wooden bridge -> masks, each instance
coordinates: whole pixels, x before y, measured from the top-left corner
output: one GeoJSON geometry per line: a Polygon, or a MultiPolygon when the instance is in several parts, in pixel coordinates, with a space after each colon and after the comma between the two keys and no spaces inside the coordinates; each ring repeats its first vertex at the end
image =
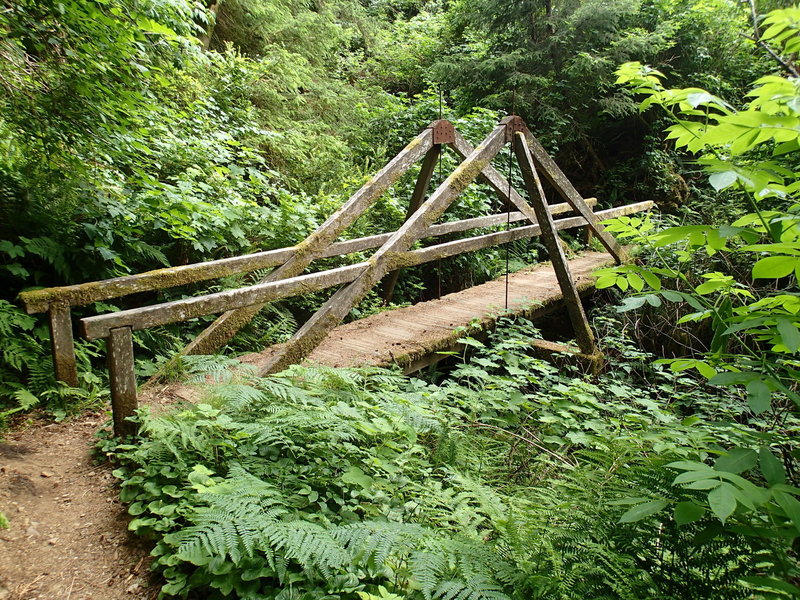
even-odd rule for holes
{"type": "MultiPolygon", "coordinates": [[[[504,277],[432,300],[375,314],[337,327],[311,352],[307,359],[310,364],[319,364],[333,367],[382,366],[398,365],[407,373],[412,373],[443,358],[442,352],[460,348],[457,340],[467,335],[479,335],[494,328],[498,318],[506,315],[523,316],[533,319],[547,315],[563,306],[563,297],[551,263],[542,263],[509,275],[507,289],[504,277]],[[508,289],[508,309],[504,308],[508,289]]],[[[594,288],[593,270],[613,264],[613,259],[606,253],[588,252],[568,262],[579,294],[591,292],[594,288]]],[[[279,345],[261,352],[240,357],[241,361],[262,369],[280,349],[279,345]]],[[[557,349],[570,351],[569,347],[555,345],[557,349]]]]}
{"type": "Polygon", "coordinates": [[[288,342],[242,360],[256,364],[260,374],[272,373],[306,359],[336,366],[398,363],[410,372],[430,359],[431,354],[452,345],[458,336],[453,330],[462,326],[474,331],[490,328],[506,303],[506,282],[491,282],[433,301],[382,313],[344,326],[339,323],[381,279],[391,290],[400,269],[540,235],[552,262],[510,276],[508,309],[515,314],[538,315],[560,304],[565,305],[580,352],[590,357],[599,355],[580,300],[580,292],[592,287],[592,269],[626,260],[624,251],[598,221],[651,208],[651,201],[593,213],[593,200],[584,200],[518,116],[505,118],[477,148],[473,148],[448,121],[434,121],[311,235],[296,246],[89,283],[25,292],[20,296],[29,313],[48,312],[56,377],[74,386],[78,384],[70,307],[268,268],[274,268],[262,281],[247,287],[81,319],[81,330],[86,339],[106,339],[115,431],[119,436],[133,432],[127,419],[137,407],[132,331],[214,314],[224,313],[185,349],[184,353],[210,353],[217,350],[269,302],[337,286],[338,290],[288,342]],[[337,242],[337,238],[420,158],[422,163],[405,222],[397,231],[337,242]],[[479,178],[491,186],[507,208],[506,213],[436,224],[440,217],[468,185],[479,178]],[[589,253],[568,262],[556,232],[583,226],[604,245],[609,254],[589,253]],[[510,142],[519,165],[530,203],[491,165],[492,159],[510,142]],[[451,146],[464,160],[432,193],[427,192],[443,146],[451,146]],[[377,249],[367,261],[318,272],[304,273],[316,259],[362,252],[377,249]],[[506,230],[413,249],[416,242],[458,232],[506,224],[506,230]],[[565,202],[548,205],[539,172],[565,202]],[[555,219],[557,215],[571,212],[573,216],[555,219]],[[512,229],[510,224],[528,221],[512,229]]]}

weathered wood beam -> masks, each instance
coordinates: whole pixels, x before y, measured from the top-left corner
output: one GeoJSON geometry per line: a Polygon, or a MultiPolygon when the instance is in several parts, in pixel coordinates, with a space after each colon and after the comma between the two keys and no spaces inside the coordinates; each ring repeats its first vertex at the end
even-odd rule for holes
{"type": "MultiPolygon", "coordinates": [[[[308,293],[351,282],[367,268],[369,262],[361,262],[356,264],[329,270],[212,294],[85,318],[81,320],[83,334],[88,340],[109,337],[111,329],[128,326],[134,331],[186,320],[258,303],[265,303],[301,294],[308,293]]],[[[406,268],[477,250],[539,235],[542,228],[537,224],[445,243],[396,254],[397,265],[406,268]]],[[[597,212],[598,219],[606,219],[647,210],[654,205],[651,201],[597,212]]],[[[554,225],[558,230],[586,226],[586,220],[582,217],[572,217],[554,221],[554,225]]]]}
{"type": "Polygon", "coordinates": [[[547,201],[523,132],[517,131],[514,135],[513,145],[516,156],[541,229],[541,238],[549,254],[573,328],[579,348],[587,355],[594,355],[597,351],[592,331],[587,318],[578,292],[554,225],[552,217],[547,209],[547,201]]]}
{"type": "Polygon", "coordinates": [[[72,387],[76,387],[79,385],[72,329],[71,313],[69,305],[63,304],[55,304],[50,306],[48,313],[48,321],[54,369],[54,373],[57,380],[65,383],[72,387]]]}
{"type": "MultiPolygon", "coordinates": [[[[524,214],[517,212],[490,215],[432,225],[425,234],[424,238],[431,238],[449,234],[467,231],[471,229],[491,227],[506,224],[508,219],[512,223],[527,220],[524,214]]],[[[381,234],[339,242],[332,245],[321,258],[326,258],[364,251],[377,248],[390,239],[394,232],[389,232],[381,234]]],[[[572,207],[565,202],[548,206],[551,214],[555,215],[573,211],[572,207]]],[[[586,203],[593,207],[597,202],[597,198],[588,198],[586,203]]]]}
{"type": "MultiPolygon", "coordinates": [[[[442,149],[441,144],[435,144],[427,153],[424,160],[414,188],[404,220],[404,222],[408,220],[421,205],[424,200],[437,163],[441,155],[442,149]]],[[[395,287],[401,271],[398,269],[389,274],[386,279],[383,294],[384,303],[388,304],[391,300],[393,296],[395,287]]]]}
{"type": "MultiPolygon", "coordinates": [[[[510,186],[508,180],[502,175],[490,164],[480,174],[480,179],[489,184],[499,197],[503,203],[507,205],[520,206],[527,203],[524,199],[514,188],[510,186]]],[[[473,151],[472,145],[456,131],[455,134],[455,141],[451,146],[463,159],[473,151]]]]}
{"type": "Polygon", "coordinates": [[[422,237],[430,226],[439,218],[455,199],[485,168],[504,145],[506,126],[500,125],[466,158],[426,201],[368,261],[368,266],[350,285],[339,290],[315,313],[264,367],[259,373],[264,374],[280,371],[299,361],[310,353],[329,332],[334,328],[386,273],[398,267],[397,255],[408,250],[413,243],[422,237]]]}
{"type": "Polygon", "coordinates": [[[251,254],[187,265],[159,269],[138,274],[79,284],[22,292],[19,297],[29,314],[46,312],[52,304],[65,304],[71,306],[80,306],[137,293],[169,288],[261,269],[274,267],[284,263],[295,253],[294,248],[283,248],[251,254]]]}
{"type": "Polygon", "coordinates": [[[114,435],[123,438],[136,433],[136,426],[127,419],[135,414],[138,407],[136,381],[134,367],[134,357],[131,327],[120,327],[111,330],[108,339],[107,346],[112,406],[114,435]]]}
{"type": "MultiPolygon", "coordinates": [[[[293,277],[300,274],[313,261],[322,256],[324,252],[344,230],[357,220],[374,202],[378,198],[408,170],[410,166],[427,153],[433,145],[433,130],[429,127],[413,140],[375,176],[330,217],[302,243],[295,246],[295,253],[281,266],[261,280],[262,283],[293,277]]],[[[225,344],[265,306],[263,303],[244,308],[225,312],[183,349],[184,354],[202,354],[213,353],[225,344]]]]}
{"type": "Polygon", "coordinates": [[[529,151],[533,158],[535,167],[539,170],[565,201],[569,203],[576,212],[587,220],[588,227],[593,231],[603,245],[620,265],[625,259],[625,252],[619,244],[599,223],[591,209],[587,206],[585,201],[559,167],[529,130],[525,126],[524,133],[529,151]]]}
{"type": "Polygon", "coordinates": [[[364,262],[316,273],[303,275],[271,282],[263,282],[252,286],[154,305],[85,318],[81,320],[83,334],[88,340],[106,338],[114,328],[129,326],[136,330],[141,330],[165,324],[184,321],[201,316],[221,313],[227,310],[242,308],[279,299],[312,292],[353,281],[364,269],[368,263],[364,262]]]}
{"type": "MultiPolygon", "coordinates": [[[[24,292],[19,296],[29,314],[47,312],[52,305],[80,306],[137,293],[159,290],[278,266],[283,264],[293,256],[296,250],[293,246],[240,256],[150,271],[138,274],[91,282],[24,292]]],[[[378,248],[390,238],[393,232],[334,243],[325,250],[319,258],[328,258],[378,248]]],[[[501,214],[462,220],[432,226],[427,235],[431,237],[483,227],[489,227],[506,222],[507,215],[501,214]]],[[[567,202],[550,206],[551,214],[559,214],[573,210],[567,202]]],[[[524,215],[516,212],[510,214],[511,222],[525,220],[524,215]]],[[[593,206],[597,199],[589,198],[586,202],[593,206]]]]}

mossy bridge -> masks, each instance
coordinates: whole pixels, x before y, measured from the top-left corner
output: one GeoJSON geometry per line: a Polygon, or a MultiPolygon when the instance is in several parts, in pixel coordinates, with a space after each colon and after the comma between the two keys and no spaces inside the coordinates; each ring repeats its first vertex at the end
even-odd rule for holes
{"type": "Polygon", "coordinates": [[[20,296],[29,313],[48,312],[56,377],[75,387],[78,383],[73,342],[71,307],[269,268],[274,269],[259,282],[246,287],[80,319],[81,334],[88,339],[106,339],[116,434],[130,433],[131,423],[125,420],[138,406],[132,331],[223,313],[183,351],[192,354],[214,353],[269,302],[333,287],[340,288],[287,342],[241,359],[257,365],[260,374],[273,373],[304,360],[335,366],[400,364],[408,373],[430,363],[443,350],[451,348],[464,330],[474,333],[491,328],[500,314],[540,315],[564,305],[578,346],[574,351],[590,359],[599,355],[579,296],[593,287],[592,270],[627,259],[623,248],[598,222],[604,219],[651,209],[651,201],[594,212],[595,200],[582,197],[518,116],[506,118],[474,149],[447,120],[434,121],[307,238],[296,246],[76,285],[25,292],[20,296]],[[552,261],[523,270],[508,277],[415,305],[388,311],[342,326],[343,319],[383,279],[385,293],[391,294],[399,270],[461,254],[539,235],[552,261]],[[336,241],[377,199],[420,159],[422,163],[403,225],[397,231],[354,239],[336,241]],[[464,189],[478,179],[488,183],[507,208],[505,213],[438,223],[440,218],[464,189]],[[589,252],[568,261],[557,231],[580,227],[598,240],[607,252],[589,252]],[[518,162],[528,201],[490,163],[505,145],[510,144],[518,162]],[[429,194],[435,167],[444,146],[452,147],[463,162],[429,194]],[[369,260],[327,270],[307,272],[315,260],[374,250],[369,260]],[[505,230],[411,249],[417,242],[455,233],[506,224],[505,230]],[[559,203],[548,204],[540,174],[560,198],[559,203]]]}

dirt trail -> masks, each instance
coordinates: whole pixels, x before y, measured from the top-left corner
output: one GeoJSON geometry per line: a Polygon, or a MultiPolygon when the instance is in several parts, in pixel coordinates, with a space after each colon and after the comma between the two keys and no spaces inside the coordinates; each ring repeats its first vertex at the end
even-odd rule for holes
{"type": "Polygon", "coordinates": [[[105,417],[97,414],[66,423],[39,426],[7,435],[5,441],[0,443],[0,509],[10,521],[10,529],[0,530],[0,600],[122,600],[155,598],[158,588],[151,580],[148,565],[148,549],[128,533],[126,513],[119,499],[110,465],[93,463],[90,453],[95,434],[105,417]]]}

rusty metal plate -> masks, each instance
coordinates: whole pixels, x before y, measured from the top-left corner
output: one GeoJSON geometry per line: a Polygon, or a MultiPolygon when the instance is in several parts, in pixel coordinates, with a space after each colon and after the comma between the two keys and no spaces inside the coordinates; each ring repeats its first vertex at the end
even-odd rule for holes
{"type": "Polygon", "coordinates": [[[451,144],[455,142],[455,129],[452,123],[446,120],[437,120],[432,123],[430,127],[433,131],[433,144],[451,144]]]}
{"type": "Polygon", "coordinates": [[[501,122],[506,125],[506,141],[509,142],[513,140],[514,133],[518,131],[525,133],[527,131],[527,127],[524,121],[520,116],[512,115],[504,118],[501,122]]]}

